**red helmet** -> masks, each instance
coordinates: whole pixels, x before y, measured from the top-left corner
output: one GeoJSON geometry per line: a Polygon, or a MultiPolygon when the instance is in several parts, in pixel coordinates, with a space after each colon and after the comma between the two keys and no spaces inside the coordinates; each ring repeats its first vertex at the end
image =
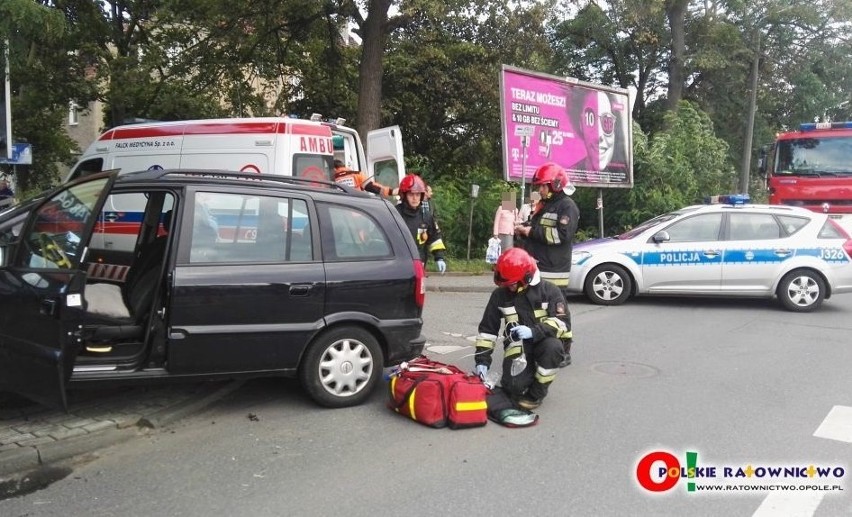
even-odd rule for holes
{"type": "Polygon", "coordinates": [[[571,183],[567,172],[562,167],[555,163],[549,162],[539,167],[534,173],[532,181],[532,185],[540,185],[545,184],[549,185],[552,192],[564,191],[568,195],[572,194],[575,189],[571,183]]]}
{"type": "Polygon", "coordinates": [[[412,174],[408,174],[400,181],[399,188],[399,194],[402,196],[409,192],[425,194],[426,192],[426,186],[424,181],[418,175],[412,174]]]}
{"type": "Polygon", "coordinates": [[[528,285],[532,280],[537,270],[536,260],[524,250],[520,248],[513,247],[501,254],[494,267],[494,280],[495,284],[501,287],[506,287],[518,283],[524,285],[528,285]]]}

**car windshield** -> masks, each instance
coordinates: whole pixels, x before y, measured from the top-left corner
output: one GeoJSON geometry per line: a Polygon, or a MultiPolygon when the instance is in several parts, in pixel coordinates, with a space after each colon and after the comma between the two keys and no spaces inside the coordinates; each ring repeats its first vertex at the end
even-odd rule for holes
{"type": "Polygon", "coordinates": [[[776,174],[782,175],[805,176],[852,176],[852,165],[847,158],[852,151],[852,137],[832,137],[830,138],[802,138],[782,141],[778,143],[776,174]]]}
{"type": "Polygon", "coordinates": [[[623,240],[631,239],[642,233],[648,229],[669,221],[684,214],[689,213],[697,209],[697,207],[689,207],[658,216],[644,222],[633,228],[619,235],[615,236],[616,239],[623,240]]]}

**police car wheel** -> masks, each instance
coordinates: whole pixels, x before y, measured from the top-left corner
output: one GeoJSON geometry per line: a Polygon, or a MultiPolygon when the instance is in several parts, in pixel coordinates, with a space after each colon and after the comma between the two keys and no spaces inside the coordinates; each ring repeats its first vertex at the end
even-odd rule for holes
{"type": "Polygon", "coordinates": [[[817,309],[823,302],[826,292],[826,284],[820,275],[813,271],[805,269],[793,270],[783,277],[777,289],[777,295],[784,308],[791,311],[800,312],[809,312],[817,309]]]}
{"type": "Polygon", "coordinates": [[[382,351],[374,336],[362,328],[351,326],[332,328],[315,338],[304,355],[299,370],[301,384],[313,400],[320,405],[334,408],[355,406],[365,401],[377,385],[382,372],[383,358],[382,351]]]}
{"type": "Polygon", "coordinates": [[[620,266],[613,264],[603,264],[594,268],[587,276],[585,282],[584,291],[587,297],[594,303],[600,305],[619,305],[625,302],[630,296],[632,292],[632,279],[625,269],[620,266]]]}

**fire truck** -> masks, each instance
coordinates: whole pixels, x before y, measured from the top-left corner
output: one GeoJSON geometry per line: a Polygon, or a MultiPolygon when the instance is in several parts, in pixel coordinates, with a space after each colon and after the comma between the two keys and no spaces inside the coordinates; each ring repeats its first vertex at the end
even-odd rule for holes
{"type": "Polygon", "coordinates": [[[770,204],[798,206],[814,211],[826,213],[848,231],[852,231],[852,122],[802,123],[798,131],[780,133],[773,144],[762,150],[759,170],[765,179],[770,204]]]}

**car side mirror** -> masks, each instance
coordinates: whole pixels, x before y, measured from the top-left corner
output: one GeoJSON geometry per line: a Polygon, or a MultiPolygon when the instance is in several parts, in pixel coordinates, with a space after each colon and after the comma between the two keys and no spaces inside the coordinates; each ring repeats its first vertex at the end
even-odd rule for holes
{"type": "Polygon", "coordinates": [[[660,231],[655,234],[652,238],[655,243],[658,243],[667,242],[670,240],[670,236],[667,231],[660,231]]]}
{"type": "Polygon", "coordinates": [[[767,160],[768,150],[765,145],[758,150],[757,169],[760,176],[765,176],[767,169],[767,160]]]}

